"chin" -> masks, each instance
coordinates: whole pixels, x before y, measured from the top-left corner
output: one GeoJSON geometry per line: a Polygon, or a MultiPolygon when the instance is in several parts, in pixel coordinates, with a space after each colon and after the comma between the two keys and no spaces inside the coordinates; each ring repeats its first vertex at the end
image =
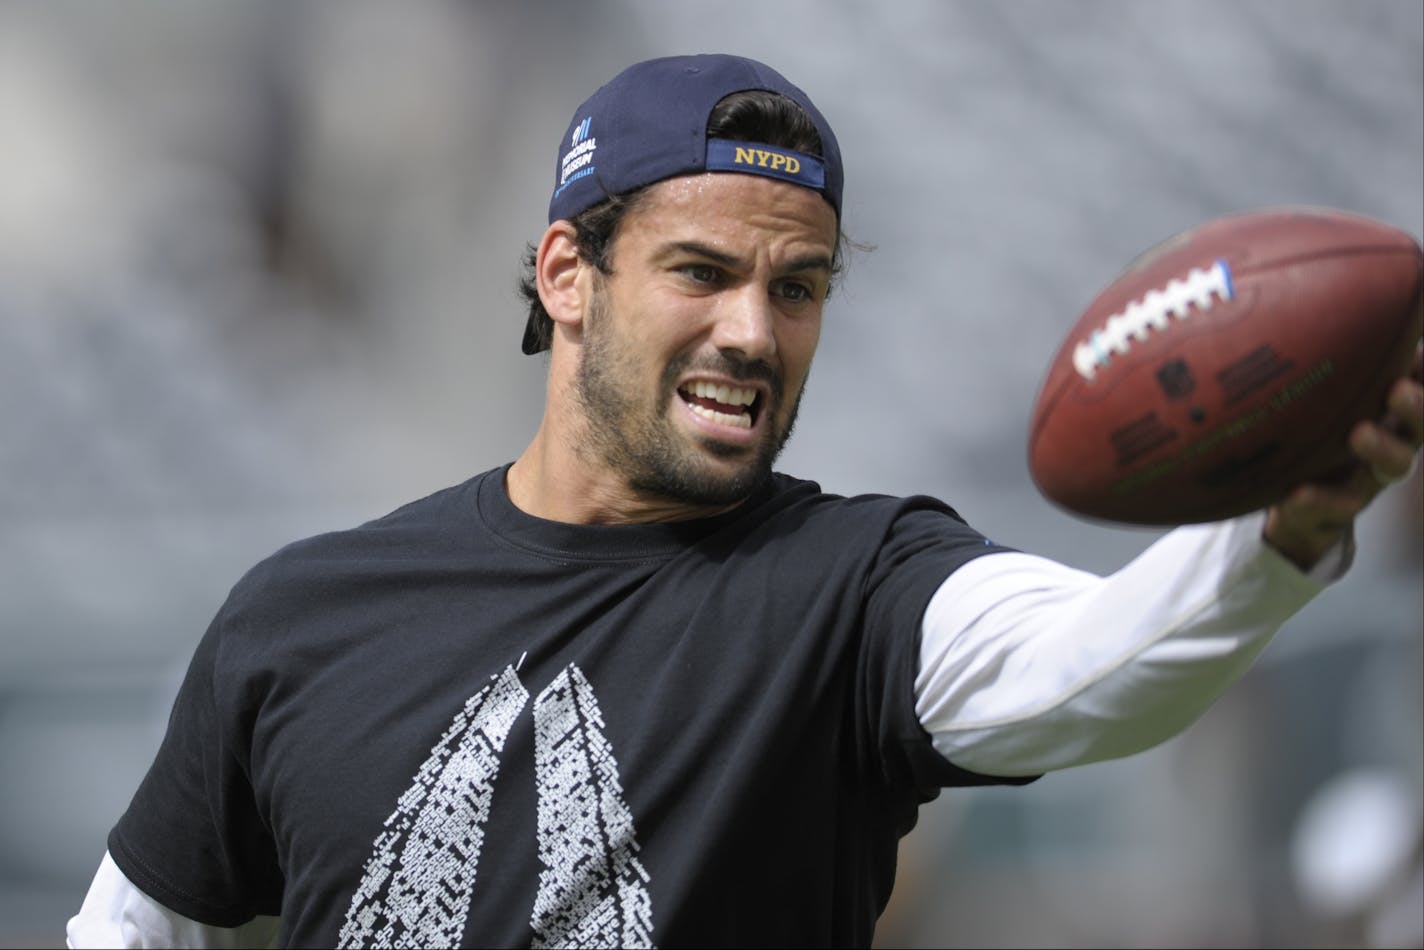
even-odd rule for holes
{"type": "MultiPolygon", "coordinates": [[[[674,466],[654,466],[632,482],[634,488],[644,493],[679,502],[703,505],[729,505],[743,500],[770,476],[772,459],[758,453],[751,459],[739,463],[731,463],[725,458],[712,461],[693,462],[689,460],[674,466]]],[[[736,454],[746,454],[746,449],[740,449],[736,454]]],[[[722,455],[731,454],[723,447],[722,455]]]]}

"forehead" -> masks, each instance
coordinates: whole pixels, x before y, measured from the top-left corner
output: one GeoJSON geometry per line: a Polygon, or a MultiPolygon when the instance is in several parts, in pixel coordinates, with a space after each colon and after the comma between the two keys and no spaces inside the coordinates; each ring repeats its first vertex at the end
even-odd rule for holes
{"type": "Polygon", "coordinates": [[[820,194],[803,186],[758,176],[732,172],[711,172],[669,179],[650,186],[620,227],[619,243],[646,244],[694,240],[728,245],[728,251],[743,252],[762,247],[792,251],[799,255],[818,250],[829,256],[837,243],[838,227],[835,211],[820,194]]]}

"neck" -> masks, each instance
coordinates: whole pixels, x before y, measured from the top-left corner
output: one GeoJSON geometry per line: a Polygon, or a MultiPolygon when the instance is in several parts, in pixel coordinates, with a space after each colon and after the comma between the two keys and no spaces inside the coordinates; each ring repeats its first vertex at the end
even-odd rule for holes
{"type": "Polygon", "coordinates": [[[648,495],[629,485],[623,476],[574,447],[580,444],[575,433],[557,433],[547,414],[533,440],[508,471],[505,486],[512,503],[526,513],[543,519],[572,524],[646,524],[682,521],[708,517],[735,509],[742,501],[721,505],[702,505],[648,495]]]}

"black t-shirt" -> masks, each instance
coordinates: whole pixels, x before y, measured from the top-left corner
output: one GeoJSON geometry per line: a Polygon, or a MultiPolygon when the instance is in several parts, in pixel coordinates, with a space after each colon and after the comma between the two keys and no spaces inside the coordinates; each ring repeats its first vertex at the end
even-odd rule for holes
{"type": "Polygon", "coordinates": [[[293,543],[259,564],[236,585],[197,648],[155,762],[108,840],[112,857],[130,881],[171,909],[205,923],[232,927],[258,914],[281,915],[281,943],[300,946],[780,946],[868,945],[892,886],[897,842],[941,786],[1007,781],[961,771],[938,756],[915,716],[913,690],[922,612],[938,584],[963,562],[998,548],[935,499],[825,495],[816,484],[778,474],[738,510],[710,519],[661,525],[576,526],[535,519],[512,506],[503,487],[502,467],[358,527],[293,543]]]}

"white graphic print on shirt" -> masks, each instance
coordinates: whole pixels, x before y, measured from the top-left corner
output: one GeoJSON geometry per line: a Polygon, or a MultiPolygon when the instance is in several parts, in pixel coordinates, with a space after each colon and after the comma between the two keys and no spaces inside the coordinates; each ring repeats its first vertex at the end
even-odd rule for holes
{"type": "Polygon", "coordinates": [[[567,667],[538,697],[534,708],[539,857],[543,863],[532,921],[537,947],[570,946],[652,947],[651,904],[646,888],[647,874],[635,855],[638,848],[632,817],[624,801],[612,749],[603,733],[604,721],[591,686],[576,666],[567,667]]]}
{"type": "MultiPolygon", "coordinates": [[[[377,837],[341,930],[338,946],[430,947],[459,945],[465,927],[501,754],[513,724],[530,699],[513,668],[507,668],[467,701],[422,766],[377,837]]],[[[619,784],[617,764],[604,732],[602,715],[590,684],[576,666],[569,666],[539,695],[534,704],[538,806],[538,855],[544,865],[531,918],[536,946],[562,945],[652,947],[651,905],[632,820],[619,784]]]]}

